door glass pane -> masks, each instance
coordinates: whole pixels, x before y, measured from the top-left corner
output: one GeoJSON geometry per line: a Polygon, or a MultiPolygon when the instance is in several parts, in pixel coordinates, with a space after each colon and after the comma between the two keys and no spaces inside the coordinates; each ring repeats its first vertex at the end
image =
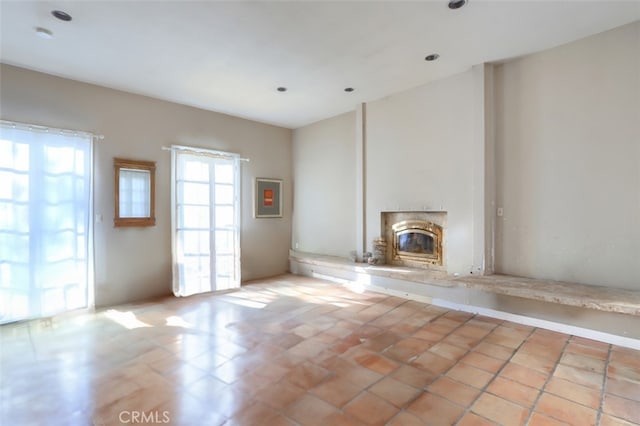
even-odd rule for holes
{"type": "Polygon", "coordinates": [[[181,197],[177,204],[189,204],[204,205],[208,206],[210,203],[210,185],[206,183],[180,182],[178,192],[181,197]]]}
{"type": "Polygon", "coordinates": [[[231,277],[227,276],[217,276],[216,279],[216,287],[218,290],[222,290],[231,289],[235,287],[234,285],[234,281],[231,277]]]}
{"type": "Polygon", "coordinates": [[[183,294],[194,294],[211,291],[211,282],[208,265],[209,256],[185,256],[180,263],[180,276],[182,277],[183,289],[183,294]]]}
{"type": "Polygon", "coordinates": [[[220,163],[215,165],[215,183],[222,183],[233,184],[234,180],[233,165],[231,164],[226,164],[220,163]]]}
{"type": "Polygon", "coordinates": [[[0,231],[4,230],[15,233],[28,233],[29,229],[29,208],[28,204],[18,203],[12,203],[9,201],[0,201],[0,231]]]}
{"type": "Polygon", "coordinates": [[[178,207],[178,226],[181,228],[187,228],[209,229],[210,225],[210,210],[208,206],[199,206],[187,205],[178,207]]]}
{"type": "Polygon", "coordinates": [[[232,206],[216,206],[215,209],[216,227],[218,228],[227,227],[231,228],[234,224],[234,210],[232,206]]]}
{"type": "Polygon", "coordinates": [[[20,172],[28,172],[29,168],[29,145],[26,143],[21,143],[14,141],[5,140],[0,143],[0,168],[11,169],[20,172]]]}
{"type": "Polygon", "coordinates": [[[181,247],[183,255],[208,255],[210,252],[210,233],[207,231],[193,231],[185,230],[180,232],[182,243],[181,247]]]}
{"type": "Polygon", "coordinates": [[[215,203],[218,204],[229,204],[229,205],[233,204],[234,198],[234,189],[232,185],[218,184],[215,187],[215,203]]]}
{"type": "Polygon", "coordinates": [[[59,229],[73,229],[75,220],[73,204],[68,202],[61,204],[46,205],[46,207],[42,209],[43,224],[42,229],[50,231],[55,231],[59,229]]]}
{"type": "Polygon", "coordinates": [[[0,170],[0,199],[12,200],[14,202],[25,202],[28,200],[29,192],[29,178],[28,174],[9,171],[4,171],[0,170]]]}
{"type": "Polygon", "coordinates": [[[45,200],[49,203],[55,204],[56,203],[72,201],[75,195],[74,186],[74,176],[70,174],[66,174],[64,175],[48,175],[44,176],[46,189],[48,190],[44,192],[45,200]]]}
{"type": "Polygon", "coordinates": [[[234,234],[232,230],[215,230],[215,250],[217,254],[232,254],[234,250],[234,241],[233,236],[234,234]]]}
{"type": "Polygon", "coordinates": [[[189,181],[205,182],[209,182],[209,166],[207,162],[203,161],[197,157],[195,158],[192,157],[190,158],[186,155],[179,156],[183,159],[180,165],[182,169],[181,172],[182,179],[189,181]]]}
{"type": "MultiPolygon", "coordinates": [[[[46,238],[44,238],[43,244],[44,258],[45,262],[57,265],[62,261],[73,258],[74,254],[75,240],[75,234],[71,231],[58,231],[56,232],[51,232],[46,234],[46,238]]],[[[48,276],[52,276],[51,274],[47,274],[48,276]]]]}
{"type": "Polygon", "coordinates": [[[74,147],[68,146],[54,146],[45,146],[45,160],[44,164],[46,172],[56,174],[68,172],[72,169],[75,156],[74,147]]]}
{"type": "Polygon", "coordinates": [[[8,283],[13,278],[17,278],[10,272],[15,270],[12,268],[22,261],[24,261],[26,265],[30,258],[29,247],[29,236],[16,233],[6,232],[0,231],[0,258],[7,262],[1,265],[7,274],[2,276],[1,283],[8,283]]]}
{"type": "Polygon", "coordinates": [[[216,259],[217,273],[219,275],[230,276],[233,271],[233,257],[230,255],[218,255],[216,259]]]}

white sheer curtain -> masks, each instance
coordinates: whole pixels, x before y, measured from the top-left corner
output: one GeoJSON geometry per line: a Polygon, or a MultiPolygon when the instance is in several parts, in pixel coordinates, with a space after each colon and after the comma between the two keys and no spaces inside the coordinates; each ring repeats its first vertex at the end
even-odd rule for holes
{"type": "Polygon", "coordinates": [[[203,150],[191,152],[182,146],[182,150],[172,149],[172,225],[173,281],[174,293],[180,297],[205,292],[240,287],[240,253],[239,236],[240,222],[239,199],[240,178],[239,167],[240,158],[237,154],[218,153],[213,151],[209,154],[203,150]]]}
{"type": "Polygon", "coordinates": [[[92,135],[67,132],[46,131],[33,127],[2,122],[0,126],[0,323],[52,315],[63,311],[87,306],[91,259],[91,211],[92,135]]]}

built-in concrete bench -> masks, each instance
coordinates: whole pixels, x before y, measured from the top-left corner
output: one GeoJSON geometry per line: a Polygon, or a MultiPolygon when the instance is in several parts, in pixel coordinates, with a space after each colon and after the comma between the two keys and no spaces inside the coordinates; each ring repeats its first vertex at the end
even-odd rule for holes
{"type": "Polygon", "coordinates": [[[484,276],[457,278],[452,281],[459,285],[467,287],[500,294],[561,304],[609,312],[613,312],[640,316],[640,291],[636,291],[606,287],[554,281],[534,279],[505,275],[490,275],[484,276]]]}
{"type": "Polygon", "coordinates": [[[443,287],[463,287],[498,294],[608,312],[612,312],[640,316],[640,291],[636,291],[599,286],[527,278],[505,275],[495,275],[455,277],[442,272],[403,267],[383,265],[379,266],[352,262],[347,259],[339,257],[313,254],[291,251],[290,260],[303,264],[324,267],[372,276],[388,278],[443,287]]]}

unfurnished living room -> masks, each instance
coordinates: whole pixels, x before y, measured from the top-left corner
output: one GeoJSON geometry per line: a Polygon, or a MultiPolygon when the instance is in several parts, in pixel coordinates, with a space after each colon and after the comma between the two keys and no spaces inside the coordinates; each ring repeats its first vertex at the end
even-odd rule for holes
{"type": "Polygon", "coordinates": [[[208,1],[0,1],[0,425],[8,425],[436,425],[640,425],[640,0],[208,1]]]}

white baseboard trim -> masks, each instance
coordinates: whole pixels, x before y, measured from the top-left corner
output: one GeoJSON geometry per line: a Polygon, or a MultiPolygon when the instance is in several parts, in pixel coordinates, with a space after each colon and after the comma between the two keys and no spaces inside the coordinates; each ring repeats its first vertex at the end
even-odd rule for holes
{"type": "Polygon", "coordinates": [[[430,304],[434,304],[431,297],[419,295],[391,289],[380,287],[373,285],[367,285],[365,289],[377,292],[408,299],[414,300],[423,303],[430,304]]]}
{"type": "Polygon", "coordinates": [[[433,305],[455,310],[478,314],[498,319],[506,320],[516,323],[563,333],[616,345],[633,349],[640,350],[640,340],[570,325],[555,322],[491,309],[455,303],[440,299],[431,299],[433,305]]]}

